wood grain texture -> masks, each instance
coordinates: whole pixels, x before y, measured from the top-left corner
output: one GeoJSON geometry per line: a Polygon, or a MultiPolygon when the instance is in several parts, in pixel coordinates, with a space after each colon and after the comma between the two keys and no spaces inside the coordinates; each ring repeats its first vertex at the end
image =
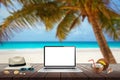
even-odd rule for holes
{"type": "Polygon", "coordinates": [[[70,73],[61,73],[61,80],[88,80],[87,76],[83,74],[83,72],[78,73],[80,72],[76,73],[72,73],[74,72],[70,73]]]}
{"type": "Polygon", "coordinates": [[[4,64],[0,64],[0,80],[120,80],[120,64],[111,64],[110,66],[113,70],[113,72],[109,74],[108,74],[105,72],[99,73],[99,74],[94,72],[92,69],[90,64],[77,64],[77,67],[83,71],[84,72],[38,72],[38,70],[39,70],[44,66],[41,64],[31,64],[34,68],[36,70],[32,71],[26,71],[22,72],[27,74],[25,75],[19,75],[21,74],[14,75],[12,70],[8,70],[10,71],[10,74],[7,74],[7,75],[3,73],[5,67],[9,65],[4,64]]]}
{"type": "Polygon", "coordinates": [[[60,72],[48,72],[45,78],[46,80],[50,79],[48,80],[60,80],[60,72]]]}
{"type": "Polygon", "coordinates": [[[12,80],[13,76],[14,76],[11,70],[10,73],[12,74],[4,74],[4,72],[3,72],[5,67],[9,65],[4,64],[0,64],[0,80],[12,80]]]}
{"type": "Polygon", "coordinates": [[[102,74],[95,73],[91,67],[90,63],[89,66],[87,63],[86,65],[82,64],[81,65],[77,65],[79,69],[80,68],[81,69],[88,79],[89,80],[105,80],[105,76],[100,75],[102,74]]]}

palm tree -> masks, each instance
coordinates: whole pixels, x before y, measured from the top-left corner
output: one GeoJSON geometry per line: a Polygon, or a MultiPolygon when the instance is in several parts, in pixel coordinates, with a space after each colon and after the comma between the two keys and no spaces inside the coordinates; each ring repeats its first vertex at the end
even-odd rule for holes
{"type": "MultiPolygon", "coordinates": [[[[116,63],[115,59],[109,47],[103,34],[103,31],[107,33],[115,39],[119,39],[120,32],[118,31],[120,24],[120,15],[115,12],[110,6],[109,3],[110,3],[109,0],[18,0],[19,3],[23,6],[21,10],[14,10],[8,9],[8,10],[12,15],[6,18],[4,22],[0,27],[0,40],[6,40],[15,32],[13,31],[18,31],[23,29],[26,28],[24,27],[29,28],[28,24],[30,24],[32,28],[34,24],[34,23],[39,21],[44,23],[46,27],[46,30],[50,30],[54,27],[52,26],[57,23],[58,24],[56,36],[61,40],[65,39],[69,32],[78,24],[80,24],[80,22],[84,21],[84,19],[86,16],[89,22],[92,26],[93,30],[97,40],[100,47],[100,49],[105,59],[110,63],[116,63]]],[[[2,2],[7,8],[9,7],[6,6],[11,5],[11,7],[14,7],[14,3],[10,0],[0,0],[0,2],[2,2]]]]}
{"type": "MultiPolygon", "coordinates": [[[[100,47],[100,49],[105,59],[110,63],[116,63],[114,56],[113,56],[111,51],[108,45],[102,32],[104,30],[109,33],[113,38],[114,36],[114,39],[119,39],[119,35],[120,35],[119,31],[117,31],[117,30],[120,25],[119,23],[120,19],[120,15],[111,10],[111,8],[109,7],[107,7],[107,5],[109,2],[109,0],[102,0],[104,1],[100,0],[63,0],[68,4],[70,5],[68,5],[63,7],[64,9],[71,10],[79,11],[79,13],[78,17],[82,17],[82,22],[86,16],[87,17],[89,21],[89,23],[91,23],[93,30],[97,40],[100,47]]],[[[74,24],[75,24],[78,18],[74,19],[73,25],[74,24]]],[[[58,38],[65,39],[61,37],[63,36],[59,36],[61,34],[58,34],[58,37],[60,37],[58,38]]],[[[60,28],[59,30],[60,27],[58,26],[58,33],[61,33],[59,32],[60,28]]],[[[69,29],[73,28],[74,26],[72,25],[69,29]]],[[[62,25],[61,28],[63,27],[62,25]]]]}

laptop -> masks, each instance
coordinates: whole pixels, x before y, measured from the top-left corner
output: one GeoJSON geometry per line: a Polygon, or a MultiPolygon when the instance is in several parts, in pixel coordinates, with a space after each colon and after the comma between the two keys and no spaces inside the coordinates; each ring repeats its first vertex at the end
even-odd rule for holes
{"type": "Polygon", "coordinates": [[[44,67],[37,72],[82,72],[80,69],[76,68],[76,48],[73,46],[45,46],[44,49],[44,67]]]}

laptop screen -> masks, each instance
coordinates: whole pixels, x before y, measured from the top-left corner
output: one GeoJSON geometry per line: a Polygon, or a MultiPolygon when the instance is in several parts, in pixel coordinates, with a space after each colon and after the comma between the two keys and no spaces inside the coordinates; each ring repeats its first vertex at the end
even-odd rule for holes
{"type": "Polygon", "coordinates": [[[66,46],[45,46],[44,49],[44,66],[47,67],[75,67],[76,65],[76,53],[75,55],[76,51],[75,47],[68,46],[70,47],[66,46]]]}

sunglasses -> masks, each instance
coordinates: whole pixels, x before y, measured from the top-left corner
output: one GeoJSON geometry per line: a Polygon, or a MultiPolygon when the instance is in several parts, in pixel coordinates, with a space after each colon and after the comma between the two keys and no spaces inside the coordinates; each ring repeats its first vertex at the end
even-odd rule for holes
{"type": "Polygon", "coordinates": [[[21,68],[20,71],[34,71],[34,68],[30,67],[32,68],[21,68]]]}

